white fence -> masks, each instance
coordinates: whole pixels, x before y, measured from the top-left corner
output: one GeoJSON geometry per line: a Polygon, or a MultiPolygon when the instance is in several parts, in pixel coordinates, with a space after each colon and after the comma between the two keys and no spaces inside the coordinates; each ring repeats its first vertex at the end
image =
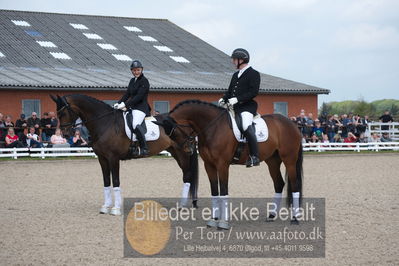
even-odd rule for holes
{"type": "Polygon", "coordinates": [[[328,151],[354,151],[358,152],[363,151],[376,151],[376,152],[384,150],[388,150],[399,151],[399,142],[371,142],[367,143],[303,143],[303,151],[315,151],[319,152],[328,151]]]}
{"type": "Polygon", "coordinates": [[[388,133],[389,137],[393,140],[395,141],[399,141],[399,122],[385,123],[375,122],[371,122],[373,123],[368,123],[368,134],[377,133],[380,137],[382,134],[383,133],[388,133]],[[382,126],[388,126],[388,129],[386,130],[381,130],[382,126]]]}
{"type": "MultiPolygon", "coordinates": [[[[83,156],[90,157],[97,157],[92,148],[90,147],[63,147],[61,148],[0,148],[0,157],[9,157],[16,159],[22,157],[39,157],[43,159],[47,157],[79,157],[83,156]]],[[[166,151],[161,151],[160,155],[170,156],[170,153],[166,151]]]]}

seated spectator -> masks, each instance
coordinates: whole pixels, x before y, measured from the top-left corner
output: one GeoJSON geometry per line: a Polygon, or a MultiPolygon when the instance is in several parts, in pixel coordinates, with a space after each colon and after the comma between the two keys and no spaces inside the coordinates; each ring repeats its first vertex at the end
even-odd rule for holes
{"type": "Polygon", "coordinates": [[[75,128],[73,129],[78,130],[79,130],[82,137],[87,140],[89,139],[89,133],[86,127],[84,126],[82,121],[80,117],[78,117],[78,118],[75,122],[75,128]]]}
{"type": "Polygon", "coordinates": [[[361,133],[360,134],[360,135],[358,139],[358,142],[361,143],[367,143],[368,141],[366,137],[365,138],[365,133],[363,132],[361,133]]]}
{"type": "Polygon", "coordinates": [[[35,132],[38,136],[39,135],[40,121],[41,120],[37,117],[37,113],[36,112],[32,112],[32,114],[30,118],[28,118],[27,123],[28,127],[33,127],[35,128],[35,132]]]}
{"type": "Polygon", "coordinates": [[[27,120],[25,118],[25,114],[21,114],[19,119],[17,119],[16,123],[15,127],[16,126],[15,132],[19,137],[20,139],[22,134],[23,134],[24,130],[27,126],[27,120]]]}
{"type": "Polygon", "coordinates": [[[355,143],[357,140],[356,136],[351,132],[349,132],[348,135],[348,137],[344,138],[344,143],[355,143]]]}
{"type": "Polygon", "coordinates": [[[76,128],[74,136],[71,139],[71,143],[70,141],[71,147],[86,147],[88,146],[87,143],[83,137],[82,139],[81,132],[77,129],[76,128]]]}
{"type": "Polygon", "coordinates": [[[385,131],[382,135],[381,139],[379,140],[382,142],[392,142],[392,139],[390,138],[388,133],[386,132],[385,131]]]}
{"type": "Polygon", "coordinates": [[[42,131],[41,137],[43,141],[49,141],[52,135],[53,131],[51,128],[51,119],[46,111],[44,114],[43,112],[43,118],[40,120],[42,131]]]}
{"type": "Polygon", "coordinates": [[[333,142],[338,143],[342,143],[343,142],[341,134],[337,133],[334,137],[333,142]]]}
{"type": "Polygon", "coordinates": [[[317,139],[322,140],[323,134],[325,133],[323,127],[322,129],[321,124],[319,120],[317,118],[315,121],[315,125],[312,130],[311,134],[313,135],[314,134],[319,138],[317,139]]]}
{"type": "Polygon", "coordinates": [[[63,138],[62,134],[61,129],[57,128],[54,135],[52,136],[50,140],[51,140],[51,144],[63,144],[67,143],[66,139],[64,138],[63,138]]]}
{"type": "Polygon", "coordinates": [[[23,143],[20,141],[18,137],[15,133],[14,128],[10,127],[9,129],[8,127],[8,133],[5,138],[5,144],[6,148],[12,148],[17,147],[15,148],[20,148],[24,147],[23,143]]]}
{"type": "Polygon", "coordinates": [[[35,133],[35,129],[34,127],[30,127],[29,132],[26,136],[26,142],[28,147],[35,148],[42,148],[43,146],[43,145],[40,141],[39,136],[35,133]]]}
{"type": "Polygon", "coordinates": [[[4,123],[6,128],[8,128],[13,127],[14,129],[14,123],[10,120],[12,119],[10,115],[8,115],[7,114],[6,119],[4,123]]]}
{"type": "Polygon", "coordinates": [[[379,135],[376,133],[372,133],[370,137],[370,139],[371,137],[370,142],[381,142],[380,139],[379,135]]]}
{"type": "Polygon", "coordinates": [[[330,143],[329,138],[327,134],[323,134],[322,141],[324,143],[330,143]]]}
{"type": "Polygon", "coordinates": [[[316,134],[312,134],[311,138],[310,139],[309,143],[319,143],[320,141],[316,134]]]}

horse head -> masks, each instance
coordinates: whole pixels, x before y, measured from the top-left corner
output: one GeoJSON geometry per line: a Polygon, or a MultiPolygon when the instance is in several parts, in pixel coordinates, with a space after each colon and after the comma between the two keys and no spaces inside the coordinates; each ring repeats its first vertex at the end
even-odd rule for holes
{"type": "Polygon", "coordinates": [[[62,96],[57,95],[56,98],[54,95],[50,95],[50,98],[56,103],[57,111],[57,116],[59,120],[61,129],[66,129],[70,128],[74,126],[77,119],[79,117],[77,113],[72,109],[65,96],[60,97],[62,96]]]}

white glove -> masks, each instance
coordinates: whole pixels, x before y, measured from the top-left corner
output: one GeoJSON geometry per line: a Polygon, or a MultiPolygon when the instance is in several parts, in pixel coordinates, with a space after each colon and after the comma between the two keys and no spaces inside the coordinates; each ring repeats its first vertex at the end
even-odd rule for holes
{"type": "Polygon", "coordinates": [[[118,105],[118,109],[122,109],[122,110],[127,108],[124,107],[126,107],[124,102],[123,102],[119,104],[118,105]]]}
{"type": "Polygon", "coordinates": [[[226,104],[223,98],[220,98],[218,102],[219,107],[220,106],[224,106],[226,104]]]}
{"type": "Polygon", "coordinates": [[[238,103],[238,99],[235,97],[233,98],[231,98],[228,100],[229,104],[233,106],[234,104],[238,103]]]}
{"type": "Polygon", "coordinates": [[[119,103],[115,103],[113,106],[114,109],[118,109],[119,103]]]}

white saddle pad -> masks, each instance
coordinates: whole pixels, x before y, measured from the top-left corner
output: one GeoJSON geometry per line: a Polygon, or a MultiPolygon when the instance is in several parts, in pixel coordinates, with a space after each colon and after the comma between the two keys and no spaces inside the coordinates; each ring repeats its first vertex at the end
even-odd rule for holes
{"type": "MultiPolygon", "coordinates": [[[[268,130],[267,125],[264,119],[259,115],[256,115],[254,119],[255,126],[256,132],[257,141],[259,142],[263,142],[267,141],[268,137],[268,130]]],[[[232,112],[229,112],[231,118],[233,129],[234,134],[238,142],[247,142],[245,137],[241,138],[241,133],[233,116],[232,112]]]]}
{"type": "MultiPolygon", "coordinates": [[[[145,120],[146,125],[147,129],[145,136],[146,141],[154,141],[159,139],[160,133],[159,126],[153,123],[152,121],[156,121],[156,119],[152,116],[150,117],[146,117],[145,120]]],[[[124,112],[123,114],[125,125],[125,131],[129,139],[131,139],[131,131],[127,124],[126,119],[127,112],[124,112]]],[[[136,141],[137,139],[135,134],[133,134],[133,138],[132,141],[136,141]]]]}

